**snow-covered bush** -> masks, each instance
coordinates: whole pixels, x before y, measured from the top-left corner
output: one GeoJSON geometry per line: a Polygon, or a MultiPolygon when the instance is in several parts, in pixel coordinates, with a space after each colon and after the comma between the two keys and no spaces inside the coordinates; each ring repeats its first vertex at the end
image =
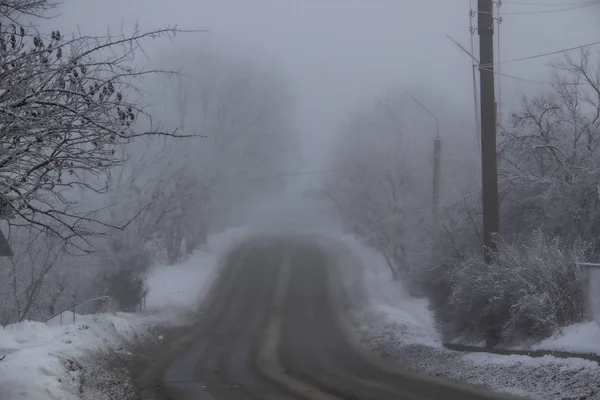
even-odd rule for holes
{"type": "Polygon", "coordinates": [[[519,238],[513,242],[500,241],[498,255],[492,263],[486,264],[478,256],[438,268],[435,272],[446,284],[446,303],[441,307],[441,301],[431,303],[436,316],[438,327],[448,340],[459,336],[471,341],[485,340],[490,347],[498,343],[513,343],[528,339],[538,339],[550,336],[562,327],[581,321],[584,317],[585,295],[585,275],[575,264],[585,254],[586,246],[580,243],[570,247],[563,246],[558,238],[550,238],[538,231],[528,238],[519,238]]]}
{"type": "Polygon", "coordinates": [[[550,91],[524,99],[521,109],[512,114],[511,128],[502,130],[499,146],[499,185],[501,201],[501,232],[500,251],[492,265],[484,265],[481,261],[481,218],[480,191],[476,190],[457,204],[445,210],[445,217],[434,244],[435,250],[431,268],[422,278],[439,326],[447,339],[463,335],[475,340],[485,339],[490,344],[547,336],[566,324],[576,322],[583,317],[583,278],[574,266],[574,259],[596,261],[600,246],[600,198],[598,189],[600,145],[600,65],[589,51],[583,51],[579,58],[567,55],[554,66],[554,85],[550,91]]]}

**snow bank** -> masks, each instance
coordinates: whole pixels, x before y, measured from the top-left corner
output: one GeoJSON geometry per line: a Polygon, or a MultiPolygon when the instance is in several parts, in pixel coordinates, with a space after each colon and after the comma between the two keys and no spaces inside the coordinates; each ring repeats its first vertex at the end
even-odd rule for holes
{"type": "Polygon", "coordinates": [[[531,347],[537,350],[553,350],[570,352],[575,353],[587,353],[600,354],[600,324],[595,321],[591,321],[573,325],[565,328],[558,334],[554,337],[544,340],[531,347]]]}
{"type": "MultiPolygon", "coordinates": [[[[391,275],[383,257],[349,235],[335,237],[330,233],[325,233],[328,245],[337,250],[339,267],[344,273],[343,278],[347,293],[360,299],[349,303],[352,308],[350,312],[364,341],[374,352],[397,361],[403,365],[423,373],[510,394],[547,400],[573,398],[600,399],[600,369],[597,363],[577,358],[563,359],[548,356],[537,358],[525,356],[506,356],[483,353],[466,354],[447,350],[442,345],[439,337],[434,328],[432,315],[427,306],[427,301],[410,297],[398,283],[391,281],[391,275]],[[363,286],[362,294],[357,282],[363,286]]],[[[561,335],[538,344],[536,348],[545,349],[590,352],[600,352],[600,326],[594,322],[568,327],[561,335]]]]}
{"type": "Polygon", "coordinates": [[[210,237],[202,249],[195,252],[188,260],[172,266],[155,266],[149,276],[147,282],[150,289],[146,301],[146,312],[159,313],[164,317],[169,319],[174,323],[179,323],[183,317],[184,321],[190,311],[195,311],[194,307],[200,304],[203,296],[213,281],[217,271],[216,267],[224,254],[231,248],[251,235],[251,231],[240,228],[228,230],[221,234],[210,237]]]}
{"type": "Polygon", "coordinates": [[[77,316],[77,323],[61,326],[48,326],[44,323],[28,321],[0,328],[0,352],[7,356],[0,364],[0,400],[22,399],[33,400],[41,399],[78,399],[77,394],[81,369],[76,360],[90,351],[99,350],[117,349],[127,342],[151,335],[152,327],[162,322],[159,317],[119,313],[115,315],[102,314],[87,316],[77,316]]]}
{"type": "Polygon", "coordinates": [[[174,325],[184,323],[187,315],[195,310],[215,275],[219,260],[230,247],[249,236],[250,232],[243,229],[234,229],[210,238],[204,248],[196,252],[185,262],[172,266],[157,266],[152,270],[148,280],[150,290],[147,298],[146,311],[141,314],[118,313],[114,314],[78,315],[74,324],[72,312],[66,312],[63,316],[63,326],[57,317],[47,325],[43,323],[28,321],[0,328],[0,356],[7,356],[0,363],[0,400],[22,399],[33,400],[73,400],[81,398],[80,390],[83,368],[78,361],[93,351],[122,350],[125,344],[145,338],[153,338],[156,334],[156,327],[165,324],[174,325]]]}
{"type": "Polygon", "coordinates": [[[393,326],[398,330],[403,332],[402,337],[406,342],[426,344],[432,346],[438,347],[442,346],[441,341],[434,327],[432,314],[428,309],[428,302],[424,299],[415,299],[405,292],[400,282],[391,280],[391,272],[382,255],[363,244],[352,235],[341,235],[326,231],[321,233],[326,239],[326,246],[335,249],[338,255],[338,263],[347,292],[352,294],[350,301],[353,306],[351,312],[361,331],[369,329],[370,324],[375,320],[386,326],[393,326]]]}

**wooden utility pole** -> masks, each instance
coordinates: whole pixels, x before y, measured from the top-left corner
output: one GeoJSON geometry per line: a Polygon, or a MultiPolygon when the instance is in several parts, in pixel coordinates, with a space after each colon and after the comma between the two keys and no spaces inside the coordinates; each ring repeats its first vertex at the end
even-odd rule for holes
{"type": "Polygon", "coordinates": [[[480,65],[481,135],[482,182],[484,252],[485,261],[489,262],[497,249],[496,236],[499,232],[499,206],[497,158],[496,121],[496,111],[494,78],[494,5],[493,0],[478,0],[478,32],[480,40],[480,65]]]}

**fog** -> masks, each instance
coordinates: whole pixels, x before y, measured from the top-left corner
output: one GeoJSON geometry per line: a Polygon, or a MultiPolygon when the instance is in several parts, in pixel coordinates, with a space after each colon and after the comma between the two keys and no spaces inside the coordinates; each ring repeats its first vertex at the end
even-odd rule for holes
{"type": "MultiPolygon", "coordinates": [[[[183,383],[210,395],[264,396],[263,385],[290,386],[289,395],[306,393],[388,397],[408,381],[410,395],[422,385],[429,399],[437,384],[385,374],[387,365],[373,374],[352,340],[429,375],[518,393],[537,392],[539,398],[593,398],[600,370],[577,359],[600,353],[598,315],[589,305],[600,304],[600,278],[584,269],[600,262],[600,0],[55,0],[0,0],[0,379],[0,398],[65,398],[58,388],[89,398],[122,398],[119,389],[134,395],[134,375],[156,390],[185,394],[183,383]],[[449,343],[463,350],[536,349],[545,362],[524,362],[525,358],[466,357],[445,352],[449,343]],[[479,48],[478,6],[493,4],[494,72],[485,56],[489,41],[479,48]],[[497,121],[492,114],[494,95],[479,81],[494,76],[497,121]],[[70,311],[74,325],[62,328],[64,311],[70,311]],[[29,396],[29,387],[39,387],[40,396],[29,396]],[[144,364],[151,364],[151,374],[141,373],[144,364]],[[286,376],[280,382],[269,371],[286,376]]],[[[440,397],[458,398],[454,388],[440,397]]]]}
{"type": "MultiPolygon", "coordinates": [[[[17,254],[14,262],[41,279],[35,296],[48,296],[63,280],[86,281],[84,276],[67,272],[84,255],[87,265],[119,269],[132,263],[131,256],[144,265],[179,262],[207,241],[207,236],[240,226],[264,230],[339,230],[353,235],[384,255],[394,274],[409,276],[424,265],[436,243],[433,227],[440,222],[449,236],[465,238],[459,253],[463,260],[480,253],[480,156],[473,82],[473,57],[478,58],[478,38],[469,31],[478,21],[468,13],[476,4],[467,0],[359,0],[293,1],[289,0],[117,1],[67,0],[38,17],[20,16],[25,30],[41,32],[60,77],[41,67],[55,87],[79,89],[82,123],[93,137],[83,140],[90,157],[76,157],[79,143],[57,163],[37,132],[42,126],[54,146],[62,147],[55,130],[71,138],[73,126],[50,96],[42,105],[53,111],[25,110],[41,120],[21,119],[14,131],[16,149],[26,136],[38,151],[25,163],[5,150],[7,187],[24,189],[7,200],[16,213],[10,221],[9,239],[17,254]],[[441,223],[432,209],[432,145],[436,130],[435,120],[409,97],[410,93],[439,119],[442,149],[441,223]],[[25,256],[32,242],[61,256],[46,269],[42,260],[29,262],[25,256]],[[126,44],[93,50],[83,67],[66,65],[109,36],[126,44]],[[54,30],[75,41],[64,55],[53,49],[61,42],[54,30]],[[137,33],[171,27],[162,37],[131,39],[137,33]],[[138,77],[139,69],[159,71],[138,77]],[[52,240],[37,242],[51,231],[52,240]]],[[[587,89],[575,93],[550,85],[555,77],[547,64],[565,59],[561,50],[592,43],[599,34],[599,5],[564,0],[556,3],[505,0],[500,9],[501,22],[497,35],[497,94],[502,139],[532,135],[529,116],[544,118],[543,100],[526,109],[520,100],[551,92],[563,100],[560,115],[548,126],[574,127],[576,140],[597,130],[591,110],[600,109],[587,89]],[[521,126],[511,126],[511,112],[521,118],[521,126]]],[[[502,142],[503,161],[501,189],[505,208],[507,237],[536,229],[522,226],[522,208],[541,199],[550,207],[531,216],[546,221],[557,215],[549,202],[552,196],[535,186],[549,178],[521,174],[535,169],[526,163],[535,157],[515,141],[502,142]]],[[[16,319],[44,315],[49,299],[16,319]]],[[[108,290],[100,284],[81,290],[79,296],[90,297],[108,290]]],[[[595,76],[596,48],[590,45],[590,60],[583,70],[595,76]]],[[[562,72],[581,80],[585,78],[573,65],[562,72]]],[[[564,237],[588,236],[589,230],[574,230],[564,237]]],[[[5,320],[14,320],[16,311],[7,306],[5,320]]],[[[556,146],[567,146],[561,129],[556,146]]],[[[36,78],[26,74],[14,82],[36,78]]],[[[22,45],[39,47],[35,40],[22,45]]],[[[576,60],[580,52],[568,52],[576,60]]]]}
{"type": "MultiPolygon", "coordinates": [[[[207,42],[219,44],[225,51],[259,59],[266,64],[279,67],[291,82],[297,101],[297,128],[302,134],[310,160],[319,164],[324,147],[338,127],[339,122],[352,108],[369,101],[394,87],[406,85],[424,86],[433,92],[465,105],[464,114],[472,116],[471,59],[448,39],[447,34],[469,49],[469,0],[431,0],[425,1],[393,0],[328,0],[319,2],[290,0],[252,1],[215,0],[191,1],[174,0],[169,2],[152,0],[109,1],[73,0],[64,2],[58,18],[47,23],[66,29],[77,28],[85,34],[104,34],[109,28],[115,32],[130,29],[136,23],[146,30],[173,24],[186,29],[208,29],[211,33],[180,35],[175,43],[190,50],[207,42]]],[[[532,7],[506,1],[502,7],[503,21],[501,28],[501,59],[506,60],[558,50],[591,42],[599,32],[597,7],[561,12],[534,14],[565,8],[540,6],[538,1],[532,7]]],[[[545,80],[547,58],[502,66],[502,73],[524,78],[545,80]]],[[[508,109],[516,104],[525,90],[540,90],[540,85],[507,78],[502,80],[502,104],[508,109]]],[[[155,57],[151,43],[146,46],[151,58],[155,57]]]]}

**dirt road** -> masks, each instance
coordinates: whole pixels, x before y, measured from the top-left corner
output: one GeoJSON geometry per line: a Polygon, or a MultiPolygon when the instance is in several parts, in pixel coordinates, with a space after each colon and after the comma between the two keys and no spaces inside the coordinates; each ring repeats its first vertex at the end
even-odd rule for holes
{"type": "Polygon", "coordinates": [[[417,400],[423,399],[464,400],[504,398],[396,371],[387,370],[359,351],[347,326],[340,322],[339,290],[331,290],[337,286],[330,259],[325,250],[315,242],[276,240],[247,244],[230,255],[203,315],[202,322],[195,331],[192,346],[187,348],[168,365],[162,377],[161,392],[165,398],[173,400],[287,399],[334,400],[344,399],[417,400]]]}

